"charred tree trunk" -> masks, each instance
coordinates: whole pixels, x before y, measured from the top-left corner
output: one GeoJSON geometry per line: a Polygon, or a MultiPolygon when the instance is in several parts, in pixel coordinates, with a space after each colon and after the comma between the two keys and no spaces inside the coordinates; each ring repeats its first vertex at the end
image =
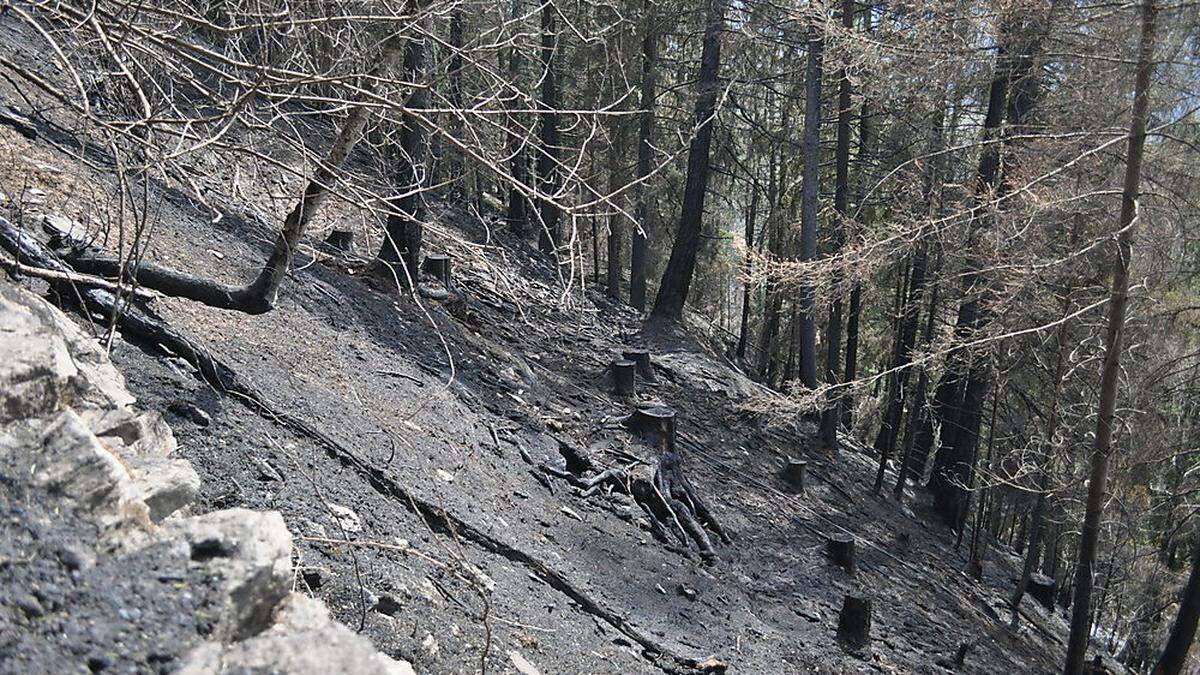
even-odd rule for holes
{"type": "MultiPolygon", "coordinates": [[[[839,75],[838,110],[835,155],[835,196],[834,200],[835,218],[833,229],[834,255],[839,255],[846,238],[845,229],[849,203],[849,176],[851,117],[851,84],[847,68],[843,63],[839,75]]],[[[840,375],[841,337],[843,317],[843,306],[837,277],[835,279],[834,299],[831,304],[826,334],[826,384],[833,386],[838,384],[840,375]]],[[[838,431],[842,418],[842,396],[840,392],[832,391],[821,416],[820,434],[825,447],[835,452],[839,450],[838,431]]],[[[848,32],[852,31],[854,16],[855,0],[841,0],[841,25],[848,32]]]]}
{"type": "MultiPolygon", "coordinates": [[[[927,367],[922,367],[919,372],[917,385],[909,409],[903,444],[902,459],[897,471],[898,475],[893,493],[897,500],[902,500],[907,481],[910,475],[918,482],[924,474],[927,455],[918,455],[915,451],[918,444],[917,437],[926,432],[928,424],[928,433],[932,436],[932,412],[926,407],[928,388],[930,380],[927,367]]],[[[931,343],[937,312],[939,289],[935,284],[932,291],[928,309],[922,344],[927,345],[931,343]]],[[[927,449],[930,443],[925,443],[927,449]]]]}
{"type": "MultiPolygon", "coordinates": [[[[528,200],[522,187],[528,185],[528,163],[525,149],[526,143],[524,126],[515,112],[508,112],[506,116],[507,153],[509,160],[511,178],[513,182],[508,191],[506,221],[511,232],[518,237],[524,237],[528,229],[528,200]]],[[[523,55],[520,46],[514,43],[508,48],[508,63],[509,105],[513,108],[522,107],[523,94],[520,89],[524,67],[523,55]]],[[[512,0],[512,13],[513,21],[519,20],[524,12],[524,0],[512,0]]]]}
{"type": "Polygon", "coordinates": [[[1163,652],[1153,670],[1153,675],[1177,675],[1181,673],[1194,639],[1200,619],[1200,541],[1198,541],[1192,556],[1191,572],[1183,593],[1177,616],[1163,652]]]}
{"type": "MultiPolygon", "coordinates": [[[[389,199],[385,236],[377,258],[405,289],[415,288],[419,276],[420,254],[423,237],[425,213],[423,189],[427,181],[428,134],[426,128],[414,115],[406,113],[403,118],[393,183],[399,194],[389,199]]],[[[429,103],[429,91],[425,83],[425,76],[429,37],[419,33],[409,37],[405,48],[404,67],[406,79],[414,84],[408,99],[408,109],[425,109],[429,103]]],[[[428,27],[429,19],[422,19],[422,25],[428,27]]]]}
{"type": "Polygon", "coordinates": [[[662,278],[652,314],[658,318],[674,321],[681,318],[691,284],[700,243],[709,170],[710,156],[719,91],[719,76],[721,37],[724,27],[727,0],[707,0],[705,24],[695,110],[695,131],[689,147],[687,174],[679,226],[666,269],[662,278]]]}
{"type": "MultiPolygon", "coordinates": [[[[609,296],[619,301],[621,294],[621,273],[623,268],[621,258],[624,230],[623,220],[625,216],[614,208],[609,217],[607,240],[607,277],[606,289],[609,296]]],[[[614,116],[611,125],[612,141],[608,150],[609,193],[613,194],[620,190],[624,184],[622,167],[625,139],[625,128],[621,115],[614,116]]],[[[615,196],[612,198],[620,203],[621,197],[615,196]]]]}
{"type": "Polygon", "coordinates": [[[1096,553],[1102,516],[1112,442],[1121,354],[1129,286],[1129,271],[1134,226],[1140,192],[1141,169],[1149,110],[1150,85],[1156,24],[1156,8],[1153,0],[1143,0],[1141,28],[1133,111],[1130,129],[1120,217],[1114,254],[1112,286],[1108,308],[1105,356],[1101,372],[1098,415],[1084,520],[1081,532],[1070,632],[1064,669],[1065,675],[1078,675],[1082,672],[1090,631],[1089,616],[1096,553]]]}
{"type": "Polygon", "coordinates": [[[745,360],[746,349],[749,338],[749,326],[750,308],[752,296],[751,292],[752,284],[748,281],[753,271],[752,255],[754,250],[755,234],[759,196],[756,182],[752,176],[750,182],[750,198],[745,218],[746,258],[743,263],[743,269],[744,275],[740,326],[735,354],[736,361],[742,364],[745,360]]]}
{"type": "Polygon", "coordinates": [[[637,154],[637,199],[636,214],[637,222],[631,237],[630,278],[630,304],[639,310],[645,310],[647,290],[646,285],[646,271],[648,244],[647,238],[652,210],[648,182],[652,167],[655,112],[657,53],[657,36],[655,18],[652,0],[643,0],[644,32],[642,45],[641,80],[638,147],[637,154]]]}
{"type": "MultiPolygon", "coordinates": [[[[805,109],[802,151],[802,175],[800,261],[814,261],[817,256],[817,244],[820,144],[821,105],[824,34],[820,26],[811,23],[808,28],[805,76],[805,109]]],[[[800,312],[799,336],[800,380],[809,390],[817,388],[815,303],[815,290],[807,280],[801,288],[799,300],[800,312]]]]}
{"type": "Polygon", "coordinates": [[[537,171],[541,196],[538,216],[540,221],[539,244],[542,251],[555,255],[560,244],[560,210],[553,198],[557,195],[559,184],[559,125],[558,112],[559,98],[556,56],[560,45],[556,26],[558,9],[553,0],[546,0],[541,13],[541,61],[543,69],[541,84],[540,101],[539,153],[537,160],[537,171]]]}

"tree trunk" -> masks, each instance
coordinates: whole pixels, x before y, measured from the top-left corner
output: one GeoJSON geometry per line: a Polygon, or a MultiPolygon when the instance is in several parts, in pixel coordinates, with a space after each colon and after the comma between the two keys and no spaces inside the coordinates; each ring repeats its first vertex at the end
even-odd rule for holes
{"type": "MultiPolygon", "coordinates": [[[[528,228],[528,201],[526,196],[518,185],[528,185],[528,166],[525,149],[526,140],[524,130],[519,117],[513,111],[506,114],[507,134],[507,154],[509,158],[511,178],[514,184],[509,187],[506,221],[511,232],[518,237],[524,237],[528,228]]],[[[508,63],[509,107],[514,108],[522,107],[522,93],[520,89],[523,67],[523,56],[519,45],[513,43],[508,50],[508,63]]],[[[524,13],[523,0],[512,0],[512,15],[514,23],[524,13]]]]}
{"type": "Polygon", "coordinates": [[[652,166],[656,87],[657,45],[656,20],[652,0],[643,0],[644,33],[642,46],[641,81],[638,148],[637,153],[637,200],[636,213],[637,223],[631,237],[630,280],[630,304],[639,310],[646,310],[646,270],[648,243],[647,238],[652,210],[650,203],[651,195],[647,182],[652,166]]]}
{"type": "Polygon", "coordinates": [[[1090,631],[1089,618],[1095,559],[1102,516],[1112,439],[1129,282],[1129,271],[1134,227],[1140,190],[1141,169],[1149,110],[1150,80],[1153,63],[1156,10],[1153,0],[1143,0],[1141,30],[1133,111],[1130,129],[1120,217],[1118,222],[1116,248],[1114,252],[1112,285],[1108,310],[1104,361],[1101,372],[1098,415],[1084,520],[1081,532],[1070,631],[1064,672],[1068,675],[1082,674],[1090,631]]]}
{"type": "Polygon", "coordinates": [[[681,319],[691,283],[700,243],[717,100],[719,92],[719,76],[721,37],[725,22],[726,0],[707,0],[704,33],[695,109],[695,130],[689,149],[686,183],[679,226],[666,269],[662,278],[652,314],[656,317],[673,321],[681,319]]]}
{"type": "Polygon", "coordinates": [[[1185,587],[1177,616],[1164,650],[1153,671],[1153,675],[1177,675],[1181,673],[1195,636],[1200,616],[1200,541],[1198,541],[1192,556],[1192,565],[1188,581],[1185,587]]]}
{"type": "Polygon", "coordinates": [[[745,218],[746,257],[743,263],[744,276],[740,328],[735,354],[736,362],[744,363],[749,335],[749,323],[752,285],[748,280],[753,271],[752,257],[754,249],[756,224],[759,198],[756,178],[752,176],[749,182],[750,190],[750,197],[745,218]]]}
{"type": "MultiPolygon", "coordinates": [[[[846,238],[845,232],[849,201],[849,170],[851,123],[851,84],[847,68],[844,63],[839,74],[838,109],[835,154],[835,184],[833,240],[833,255],[839,255],[846,238]]],[[[835,277],[834,299],[831,304],[826,334],[826,384],[838,385],[840,376],[841,338],[843,311],[839,279],[835,277]]],[[[842,419],[842,394],[835,390],[830,395],[821,417],[820,434],[825,447],[836,452],[839,448],[837,433],[842,419]]],[[[855,0],[841,0],[841,25],[848,32],[852,31],[854,16],[855,0]]]]}
{"type": "MultiPolygon", "coordinates": [[[[405,113],[400,134],[396,171],[392,181],[399,194],[389,199],[385,236],[378,255],[379,259],[404,288],[414,288],[418,279],[425,213],[423,189],[427,183],[428,133],[423,124],[413,115],[405,113]]],[[[419,34],[409,37],[405,48],[404,67],[406,79],[414,84],[406,106],[411,109],[428,108],[429,94],[425,76],[429,37],[419,34]]],[[[429,26],[429,19],[422,19],[422,26],[429,26]]]]}
{"type": "Polygon", "coordinates": [[[541,195],[539,212],[540,228],[539,240],[540,248],[545,252],[555,254],[560,244],[561,234],[559,230],[560,209],[550,197],[556,195],[559,187],[559,123],[558,114],[559,96],[556,63],[556,55],[559,48],[556,21],[558,10],[553,0],[546,0],[541,12],[541,59],[543,70],[540,97],[540,121],[539,136],[540,146],[537,161],[537,170],[541,195]]]}
{"type": "MultiPolygon", "coordinates": [[[[805,110],[802,149],[803,166],[802,171],[800,257],[801,262],[815,261],[817,255],[817,239],[818,215],[822,70],[824,35],[821,27],[813,23],[808,26],[807,46],[808,50],[805,72],[805,110]]],[[[800,314],[799,335],[800,379],[804,386],[810,389],[817,388],[815,305],[815,290],[806,280],[800,291],[800,314]]]]}

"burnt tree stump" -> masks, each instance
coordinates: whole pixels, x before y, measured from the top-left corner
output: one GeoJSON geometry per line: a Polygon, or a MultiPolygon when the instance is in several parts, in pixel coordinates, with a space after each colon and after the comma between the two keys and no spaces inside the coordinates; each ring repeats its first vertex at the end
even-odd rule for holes
{"type": "Polygon", "coordinates": [[[1048,610],[1053,610],[1056,593],[1056,583],[1054,579],[1042,574],[1035,573],[1030,576],[1028,587],[1028,591],[1031,596],[1036,599],[1038,603],[1048,610]]]}
{"type": "Polygon", "coordinates": [[[633,432],[648,438],[655,445],[664,444],[665,449],[669,451],[674,449],[676,423],[674,410],[665,406],[651,406],[642,408],[636,408],[622,423],[633,432]]]}
{"type": "Polygon", "coordinates": [[[782,470],[781,475],[784,480],[792,489],[796,493],[804,493],[806,483],[807,461],[789,458],[784,465],[782,470]]]}
{"type": "Polygon", "coordinates": [[[451,259],[449,255],[443,254],[431,254],[425,256],[422,265],[422,272],[440,281],[446,288],[450,288],[451,276],[451,259]]]}
{"type": "Polygon", "coordinates": [[[354,235],[352,231],[335,229],[331,231],[325,240],[325,243],[332,248],[341,252],[348,253],[353,253],[354,249],[354,235]]]}
{"type": "Polygon", "coordinates": [[[826,545],[827,554],[834,563],[844,569],[849,573],[853,574],[855,570],[855,541],[853,536],[848,534],[836,534],[827,538],[826,545]]]}
{"type": "Polygon", "coordinates": [[[978,558],[974,558],[968,561],[967,568],[968,575],[975,581],[982,581],[983,577],[983,562],[978,558]]]}
{"type": "Polygon", "coordinates": [[[625,360],[633,361],[636,365],[637,375],[648,382],[657,382],[657,378],[654,372],[649,351],[638,349],[631,349],[623,351],[622,355],[625,360]]]}
{"type": "Polygon", "coordinates": [[[837,634],[838,642],[848,651],[858,651],[867,647],[870,642],[871,618],[871,600],[867,597],[847,594],[844,598],[838,621],[837,634]]]}
{"type": "Polygon", "coordinates": [[[633,396],[636,392],[636,366],[634,362],[626,360],[617,360],[612,362],[610,370],[613,382],[614,390],[617,395],[624,396],[633,396]]]}

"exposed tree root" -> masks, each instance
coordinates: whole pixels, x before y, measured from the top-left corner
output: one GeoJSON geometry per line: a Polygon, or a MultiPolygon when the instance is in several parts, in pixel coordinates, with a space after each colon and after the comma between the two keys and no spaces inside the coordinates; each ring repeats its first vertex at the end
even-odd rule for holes
{"type": "Polygon", "coordinates": [[[581,489],[583,498],[590,497],[605,487],[610,487],[631,496],[647,516],[651,531],[657,539],[665,543],[676,541],[685,548],[695,547],[705,562],[713,563],[717,556],[710,532],[722,543],[729,544],[732,540],[683,473],[681,458],[676,450],[663,451],[653,466],[636,460],[624,467],[605,468],[582,451],[562,442],[560,452],[566,461],[565,469],[541,464],[541,470],[564,480],[581,489]]]}

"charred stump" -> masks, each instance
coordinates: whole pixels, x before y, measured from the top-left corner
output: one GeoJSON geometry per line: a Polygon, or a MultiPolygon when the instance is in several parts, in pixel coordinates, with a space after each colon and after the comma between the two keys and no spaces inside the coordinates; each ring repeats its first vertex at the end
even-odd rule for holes
{"type": "Polygon", "coordinates": [[[611,365],[610,369],[615,393],[620,396],[633,396],[636,392],[636,366],[634,362],[626,360],[616,360],[611,365]]]}
{"type": "Polygon", "coordinates": [[[340,252],[350,254],[354,253],[354,234],[352,231],[335,229],[331,231],[324,241],[329,247],[340,252]]]}
{"type": "Polygon", "coordinates": [[[438,280],[448,289],[451,284],[451,259],[449,255],[443,254],[431,254],[425,256],[422,265],[422,272],[425,274],[438,280]]]}
{"type": "Polygon", "coordinates": [[[973,558],[968,561],[967,568],[968,575],[975,581],[981,581],[983,577],[983,563],[981,559],[977,558],[973,558]]]}
{"type": "Polygon", "coordinates": [[[662,447],[669,451],[673,451],[675,444],[675,413],[672,409],[665,406],[649,406],[636,409],[625,419],[624,424],[627,428],[647,439],[651,445],[662,447]]]}
{"type": "Polygon", "coordinates": [[[651,361],[650,352],[646,350],[636,349],[624,350],[622,355],[625,360],[633,361],[636,365],[637,375],[648,382],[658,382],[651,361]]]}
{"type": "Polygon", "coordinates": [[[827,538],[826,545],[827,554],[833,562],[851,574],[855,572],[855,541],[853,536],[848,534],[836,534],[827,538]]]}
{"type": "Polygon", "coordinates": [[[838,642],[848,651],[859,651],[866,648],[870,642],[871,618],[871,600],[863,596],[852,595],[848,594],[844,598],[838,621],[837,634],[838,642]]]}
{"type": "Polygon", "coordinates": [[[662,453],[652,475],[647,476],[648,470],[635,473],[630,483],[632,495],[649,518],[652,533],[662,542],[678,541],[685,548],[695,546],[705,563],[711,563],[717,558],[710,532],[725,544],[732,542],[711,510],[684,474],[680,455],[673,450],[662,453]]]}
{"type": "Polygon", "coordinates": [[[807,469],[808,461],[789,458],[783,467],[781,474],[782,478],[786,482],[793,492],[803,494],[805,490],[807,469]]]}
{"type": "Polygon", "coordinates": [[[1028,591],[1031,596],[1036,599],[1038,603],[1048,610],[1053,610],[1056,594],[1056,583],[1054,579],[1042,574],[1035,573],[1030,576],[1028,587],[1028,591]]]}

